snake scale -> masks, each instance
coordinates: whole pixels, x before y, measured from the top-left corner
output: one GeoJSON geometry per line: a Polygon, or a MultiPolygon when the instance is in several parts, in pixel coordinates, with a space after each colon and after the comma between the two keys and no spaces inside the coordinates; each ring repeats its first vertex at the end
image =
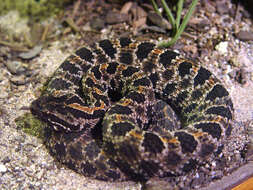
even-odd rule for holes
{"type": "Polygon", "coordinates": [[[216,77],[199,63],[184,58],[176,52],[166,49],[159,49],[155,43],[148,41],[139,41],[128,38],[119,38],[121,39],[103,40],[88,47],[80,48],[63,62],[48,81],[40,97],[31,103],[31,112],[47,123],[48,131],[46,145],[54,156],[62,163],[85,176],[107,181],[122,181],[126,180],[145,181],[154,176],[163,177],[180,175],[195,168],[198,163],[206,162],[213,158],[214,153],[223,146],[231,132],[232,128],[230,122],[233,118],[233,105],[228,92],[216,77]]]}

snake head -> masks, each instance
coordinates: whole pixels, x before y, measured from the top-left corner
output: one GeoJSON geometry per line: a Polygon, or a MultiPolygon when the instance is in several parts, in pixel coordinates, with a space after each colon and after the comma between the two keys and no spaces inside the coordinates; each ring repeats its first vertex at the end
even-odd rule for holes
{"type": "Polygon", "coordinates": [[[60,97],[56,97],[45,95],[44,95],[33,101],[30,107],[32,114],[39,118],[41,120],[49,124],[54,127],[55,130],[60,131],[65,130],[65,126],[64,128],[63,125],[66,125],[70,122],[67,122],[67,119],[68,115],[64,113],[64,106],[63,102],[68,98],[64,96],[60,97]]]}

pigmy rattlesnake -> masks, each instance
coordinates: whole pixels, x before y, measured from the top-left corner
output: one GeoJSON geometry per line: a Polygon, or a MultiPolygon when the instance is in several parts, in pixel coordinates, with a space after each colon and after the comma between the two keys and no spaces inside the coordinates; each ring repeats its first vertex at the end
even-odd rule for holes
{"type": "Polygon", "coordinates": [[[228,92],[214,75],[198,63],[188,60],[171,50],[157,48],[155,43],[147,41],[137,41],[127,38],[121,38],[113,40],[103,40],[89,47],[82,47],[64,61],[49,80],[41,96],[33,102],[31,107],[32,113],[47,123],[50,130],[46,144],[52,154],[62,163],[74,170],[86,176],[109,181],[121,181],[131,179],[137,181],[144,181],[154,176],[163,177],[174,175],[179,175],[193,168],[195,163],[205,161],[212,158],[212,154],[222,146],[231,132],[232,128],[229,122],[233,117],[233,105],[228,92]]]}

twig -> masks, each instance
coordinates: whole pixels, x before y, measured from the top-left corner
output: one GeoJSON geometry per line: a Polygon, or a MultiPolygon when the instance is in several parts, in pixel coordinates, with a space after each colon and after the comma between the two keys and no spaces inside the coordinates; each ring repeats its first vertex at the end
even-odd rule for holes
{"type": "Polygon", "coordinates": [[[5,41],[1,41],[0,39],[0,44],[6,46],[7,46],[15,50],[20,51],[28,51],[28,49],[21,45],[16,43],[10,43],[5,41]]]}

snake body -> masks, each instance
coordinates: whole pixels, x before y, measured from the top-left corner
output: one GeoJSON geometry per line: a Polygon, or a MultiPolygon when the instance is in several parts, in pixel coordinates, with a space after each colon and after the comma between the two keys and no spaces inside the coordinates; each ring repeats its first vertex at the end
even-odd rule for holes
{"type": "Polygon", "coordinates": [[[233,118],[233,105],[228,92],[217,78],[209,71],[196,62],[188,60],[171,50],[157,48],[155,43],[147,41],[138,41],[128,38],[122,38],[111,40],[103,40],[89,47],[82,47],[64,61],[49,80],[41,96],[31,104],[31,112],[48,124],[49,132],[46,144],[52,154],[62,163],[85,176],[108,181],[121,181],[126,180],[145,181],[154,176],[163,177],[174,175],[179,175],[192,169],[198,163],[210,160],[218,149],[223,146],[232,129],[230,122],[233,118]]]}

